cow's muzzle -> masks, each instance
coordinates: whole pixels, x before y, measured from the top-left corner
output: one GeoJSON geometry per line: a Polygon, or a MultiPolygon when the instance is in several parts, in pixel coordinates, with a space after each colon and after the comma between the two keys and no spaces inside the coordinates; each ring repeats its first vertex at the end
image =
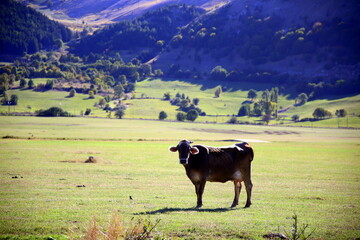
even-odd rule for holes
{"type": "Polygon", "coordinates": [[[180,164],[188,164],[188,158],[180,158],[180,164]]]}

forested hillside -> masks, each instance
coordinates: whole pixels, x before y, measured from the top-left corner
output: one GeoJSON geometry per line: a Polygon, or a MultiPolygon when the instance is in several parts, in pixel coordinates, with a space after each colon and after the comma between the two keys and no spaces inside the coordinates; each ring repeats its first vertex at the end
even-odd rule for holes
{"type": "Polygon", "coordinates": [[[28,53],[34,53],[42,49],[52,49],[62,43],[60,42],[68,42],[71,38],[71,31],[64,26],[54,21],[49,20],[47,17],[36,11],[12,0],[0,0],[0,54],[21,55],[25,52],[28,53]]]}
{"type": "Polygon", "coordinates": [[[163,47],[178,31],[178,27],[185,25],[205,11],[194,6],[180,5],[170,5],[147,13],[140,17],[134,20],[130,20],[122,21],[116,24],[110,25],[101,30],[97,31],[92,35],[84,38],[72,46],[71,51],[82,56],[92,53],[98,53],[107,55],[111,55],[121,50],[135,49],[140,56],[142,62],[146,62],[152,57],[156,55],[163,47]],[[142,52],[146,48],[148,49],[142,52]]]}

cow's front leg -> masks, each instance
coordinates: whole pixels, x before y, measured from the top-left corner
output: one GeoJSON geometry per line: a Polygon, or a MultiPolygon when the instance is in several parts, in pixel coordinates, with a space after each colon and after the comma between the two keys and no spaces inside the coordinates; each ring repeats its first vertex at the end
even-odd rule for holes
{"type": "Polygon", "coordinates": [[[206,182],[207,181],[199,181],[201,182],[194,183],[197,196],[197,204],[196,208],[198,208],[202,207],[202,197],[204,190],[206,182]]]}
{"type": "Polygon", "coordinates": [[[241,188],[242,186],[240,181],[235,180],[234,183],[234,188],[235,194],[233,202],[231,206],[231,208],[236,207],[238,205],[240,192],[241,192],[241,188]]]}

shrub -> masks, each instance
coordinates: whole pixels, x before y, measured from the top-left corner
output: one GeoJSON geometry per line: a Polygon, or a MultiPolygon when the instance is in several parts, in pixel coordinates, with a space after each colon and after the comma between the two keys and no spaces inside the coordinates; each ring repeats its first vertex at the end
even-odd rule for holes
{"type": "Polygon", "coordinates": [[[295,122],[298,121],[300,118],[300,116],[296,114],[291,117],[293,119],[291,120],[295,122]]]}
{"type": "Polygon", "coordinates": [[[76,90],[73,88],[72,88],[69,93],[69,97],[74,97],[76,93],[76,90]]]}
{"type": "Polygon", "coordinates": [[[180,112],[176,114],[176,117],[178,121],[185,121],[186,118],[186,114],[182,112],[180,112]]]}
{"type": "Polygon", "coordinates": [[[52,117],[56,117],[60,116],[67,117],[72,116],[67,112],[58,107],[52,107],[46,110],[38,110],[36,113],[37,116],[52,117]]]}
{"type": "Polygon", "coordinates": [[[348,112],[344,109],[338,109],[340,110],[336,110],[335,115],[338,117],[346,117],[347,113],[348,112]]]}
{"type": "Polygon", "coordinates": [[[248,104],[244,104],[246,105],[242,105],[239,110],[238,115],[239,116],[249,116],[250,114],[250,105],[248,104]]]}
{"type": "Polygon", "coordinates": [[[90,107],[89,109],[88,107],[85,112],[85,115],[90,115],[91,111],[90,107]]]}
{"type": "Polygon", "coordinates": [[[316,108],[313,113],[314,114],[312,114],[314,118],[322,119],[323,118],[330,117],[332,116],[331,112],[328,112],[330,111],[323,109],[325,108],[316,108]]]}
{"type": "Polygon", "coordinates": [[[125,115],[125,111],[123,109],[119,109],[115,112],[115,116],[119,118],[119,119],[123,119],[121,118],[125,115]]]}
{"type": "Polygon", "coordinates": [[[228,121],[227,123],[234,124],[238,124],[239,122],[236,117],[231,117],[228,121]]]}
{"type": "Polygon", "coordinates": [[[163,120],[167,118],[167,115],[165,111],[161,111],[159,114],[159,120],[163,120]]]}
{"type": "Polygon", "coordinates": [[[186,119],[190,121],[195,121],[199,115],[198,111],[194,109],[191,109],[186,115],[186,119]]]}

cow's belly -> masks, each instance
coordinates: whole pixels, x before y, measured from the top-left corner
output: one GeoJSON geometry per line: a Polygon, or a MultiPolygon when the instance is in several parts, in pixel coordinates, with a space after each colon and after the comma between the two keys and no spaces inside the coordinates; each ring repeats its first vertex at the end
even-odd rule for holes
{"type": "Polygon", "coordinates": [[[207,178],[207,181],[214,182],[224,182],[222,183],[229,181],[235,181],[233,180],[239,181],[243,181],[241,172],[239,170],[232,173],[214,172],[210,172],[207,178]]]}

